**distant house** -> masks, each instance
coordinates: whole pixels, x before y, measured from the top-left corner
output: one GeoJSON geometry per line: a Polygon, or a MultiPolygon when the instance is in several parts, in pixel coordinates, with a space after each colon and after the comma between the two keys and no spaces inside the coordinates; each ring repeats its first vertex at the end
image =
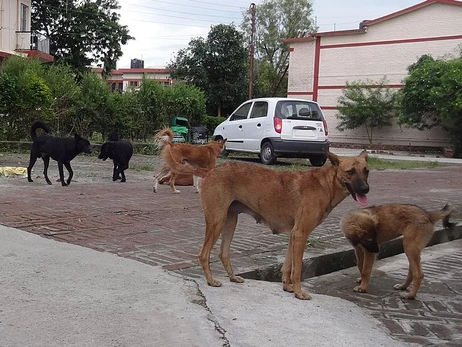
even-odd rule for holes
{"type": "Polygon", "coordinates": [[[18,1],[8,0],[6,1],[0,1],[0,61],[10,56],[15,55],[26,57],[31,56],[37,57],[44,62],[51,62],[55,59],[49,53],[50,42],[48,38],[38,33],[31,32],[31,0],[20,0],[18,1]]]}
{"type": "MultiPolygon", "coordinates": [[[[289,38],[284,41],[291,45],[288,75],[288,95],[314,100],[319,102],[324,111],[329,127],[329,135],[331,142],[364,144],[368,143],[364,128],[341,132],[336,129],[337,121],[337,102],[347,82],[372,80],[377,82],[385,76],[391,88],[401,88],[408,73],[407,67],[416,62],[421,55],[428,54],[435,58],[448,57],[456,58],[460,56],[462,49],[462,1],[446,0],[428,0],[382,17],[361,22],[358,29],[315,33],[303,38],[289,38]]],[[[374,136],[374,143],[384,145],[441,147],[449,145],[448,134],[442,129],[434,129],[427,131],[420,131],[394,125],[380,130],[374,136]]]]}
{"type": "MultiPolygon", "coordinates": [[[[140,87],[142,82],[143,77],[156,80],[165,87],[170,87],[172,84],[172,80],[168,69],[164,68],[125,68],[123,69],[118,69],[112,70],[110,74],[105,79],[113,91],[126,91],[132,88],[136,89],[140,87]]],[[[93,71],[97,73],[102,77],[103,68],[93,68],[93,71]]]]}

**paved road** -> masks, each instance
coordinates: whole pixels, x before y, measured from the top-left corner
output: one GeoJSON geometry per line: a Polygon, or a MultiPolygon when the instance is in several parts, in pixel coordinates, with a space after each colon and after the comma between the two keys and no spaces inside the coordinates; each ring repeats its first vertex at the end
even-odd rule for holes
{"type": "MultiPolygon", "coordinates": [[[[111,182],[108,177],[96,176],[83,179],[79,174],[82,170],[91,171],[92,167],[99,164],[98,159],[78,158],[73,162],[75,181],[70,187],[62,187],[58,184],[49,187],[41,178],[32,183],[20,178],[0,178],[1,199],[0,204],[0,224],[24,230],[44,237],[114,254],[178,273],[193,279],[202,278],[202,271],[197,264],[197,256],[203,241],[204,225],[201,207],[198,196],[192,187],[184,187],[180,195],[173,195],[168,187],[162,185],[156,195],[152,191],[152,172],[131,172],[127,177],[128,182],[124,184],[111,182]]],[[[371,191],[369,195],[369,204],[379,204],[389,202],[413,203],[429,209],[439,209],[447,202],[452,202],[458,210],[462,212],[462,182],[460,165],[451,165],[446,167],[431,169],[373,171],[370,176],[371,191]]],[[[282,262],[287,245],[287,235],[272,235],[265,227],[255,224],[253,219],[244,216],[240,220],[232,246],[232,260],[237,273],[251,273],[258,269],[264,269],[282,262]]],[[[339,232],[338,224],[343,213],[359,206],[348,197],[331,214],[324,223],[314,231],[310,240],[312,245],[304,254],[307,259],[352,249],[339,232]]],[[[447,314],[444,319],[432,316],[438,326],[443,327],[449,323],[460,322],[462,308],[456,305],[452,312],[443,299],[441,305],[447,314]]],[[[452,334],[426,335],[422,333],[421,344],[448,341],[456,335],[452,334]]],[[[217,277],[224,279],[225,275],[217,256],[216,248],[212,257],[212,270],[217,277]]],[[[387,320],[394,321],[396,317],[376,315],[389,327],[392,334],[403,340],[406,334],[392,329],[387,320]]],[[[418,311],[411,304],[411,315],[418,311]]],[[[391,301],[384,306],[400,305],[391,301]]],[[[462,336],[462,331],[455,332],[462,336]]]]}

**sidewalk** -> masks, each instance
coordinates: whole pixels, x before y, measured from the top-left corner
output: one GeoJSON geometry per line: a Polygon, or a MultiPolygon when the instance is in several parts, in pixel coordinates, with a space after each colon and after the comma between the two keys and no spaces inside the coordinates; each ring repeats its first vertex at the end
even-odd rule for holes
{"type": "Polygon", "coordinates": [[[227,283],[221,288],[207,287],[202,280],[194,281],[139,262],[77,246],[45,239],[16,229],[0,227],[0,258],[1,262],[0,283],[0,344],[4,347],[49,347],[164,346],[186,347],[223,346],[344,346],[350,344],[356,346],[405,346],[389,337],[385,328],[366,311],[345,300],[323,295],[314,295],[313,300],[301,302],[288,293],[283,292],[279,284],[249,280],[243,285],[227,283]]]}

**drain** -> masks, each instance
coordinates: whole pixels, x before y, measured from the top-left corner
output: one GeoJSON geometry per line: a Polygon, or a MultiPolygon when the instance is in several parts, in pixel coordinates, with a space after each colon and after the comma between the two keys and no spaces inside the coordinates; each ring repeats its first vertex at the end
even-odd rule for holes
{"type": "MultiPolygon", "coordinates": [[[[301,276],[303,280],[356,266],[356,259],[353,249],[342,251],[338,251],[331,253],[317,256],[310,258],[304,259],[301,276]]],[[[265,267],[238,274],[240,276],[247,279],[262,280],[272,282],[279,282],[282,280],[281,275],[282,262],[265,267]]],[[[439,229],[435,231],[427,246],[431,246],[462,238],[462,224],[450,229],[439,229]]],[[[402,237],[382,244],[377,259],[381,259],[397,255],[403,253],[402,237]]]]}

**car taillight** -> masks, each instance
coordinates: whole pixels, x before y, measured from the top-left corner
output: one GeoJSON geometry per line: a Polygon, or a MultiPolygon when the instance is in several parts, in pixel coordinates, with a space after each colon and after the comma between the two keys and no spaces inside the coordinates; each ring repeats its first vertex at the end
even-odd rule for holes
{"type": "Polygon", "coordinates": [[[282,129],[282,119],[280,118],[274,117],[273,122],[274,120],[274,128],[277,133],[281,133],[282,129]]]}
{"type": "Polygon", "coordinates": [[[323,120],[324,131],[326,136],[328,135],[328,129],[326,120],[323,120]]]}

